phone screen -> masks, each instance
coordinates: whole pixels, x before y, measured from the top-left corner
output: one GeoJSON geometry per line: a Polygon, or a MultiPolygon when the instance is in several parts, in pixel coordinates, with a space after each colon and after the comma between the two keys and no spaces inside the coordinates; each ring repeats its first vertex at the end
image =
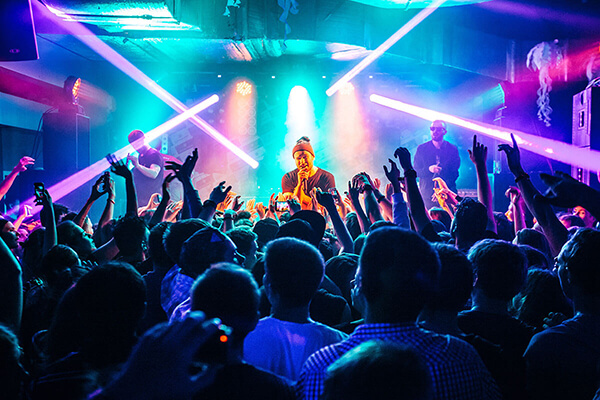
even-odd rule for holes
{"type": "Polygon", "coordinates": [[[277,201],[276,204],[276,210],[280,212],[288,211],[289,209],[289,207],[287,201],[277,201]]]}
{"type": "Polygon", "coordinates": [[[36,200],[35,199],[36,204],[41,204],[43,199],[44,185],[44,184],[40,182],[36,182],[35,184],[34,182],[34,192],[36,200]]]}

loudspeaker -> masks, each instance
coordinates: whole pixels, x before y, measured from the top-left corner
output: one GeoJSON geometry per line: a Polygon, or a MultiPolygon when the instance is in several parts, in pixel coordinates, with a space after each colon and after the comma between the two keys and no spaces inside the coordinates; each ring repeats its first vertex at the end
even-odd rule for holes
{"type": "Polygon", "coordinates": [[[0,61],[13,61],[36,60],[39,58],[34,24],[30,0],[0,0],[0,61]]]}
{"type": "Polygon", "coordinates": [[[47,171],[52,171],[55,176],[69,175],[90,165],[90,121],[88,117],[81,114],[66,112],[44,114],[42,128],[43,138],[44,169],[47,171]]]}
{"type": "MultiPolygon", "coordinates": [[[[596,87],[589,87],[573,96],[572,129],[572,144],[581,148],[587,148],[600,151],[600,88],[596,87]]],[[[571,168],[571,175],[577,180],[593,187],[598,187],[597,171],[591,171],[573,166],[571,168]]]]}

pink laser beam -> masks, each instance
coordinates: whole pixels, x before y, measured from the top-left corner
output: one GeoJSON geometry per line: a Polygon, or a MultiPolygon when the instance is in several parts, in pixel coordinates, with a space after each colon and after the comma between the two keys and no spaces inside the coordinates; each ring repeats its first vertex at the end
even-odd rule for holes
{"type": "MultiPolygon", "coordinates": [[[[102,173],[110,167],[109,162],[103,158],[93,164],[55,184],[47,189],[54,201],[58,200],[65,196],[102,173]]],[[[140,145],[146,140],[153,140],[191,118],[196,114],[209,107],[219,101],[218,95],[213,95],[167,121],[151,130],[146,133],[144,138],[138,139],[135,143],[140,145]]],[[[130,143],[124,147],[116,151],[113,155],[119,160],[125,158],[130,153],[136,150],[130,143]]],[[[32,206],[34,202],[33,197],[26,200],[24,204],[32,206]]],[[[8,212],[9,215],[17,211],[19,207],[15,207],[8,212]]]]}
{"type": "Polygon", "coordinates": [[[327,96],[331,96],[339,90],[369,65],[378,58],[397,42],[438,8],[448,0],[438,0],[422,10],[391,36],[362,60],[354,67],[332,85],[326,92],[327,96]]]}
{"type": "Polygon", "coordinates": [[[512,144],[511,133],[513,133],[517,142],[521,148],[554,160],[579,167],[587,170],[596,171],[600,168],[600,151],[581,148],[562,142],[537,136],[516,130],[501,129],[496,126],[463,118],[458,117],[412,105],[372,93],[370,100],[375,103],[422,118],[429,121],[439,120],[471,130],[506,143],[512,144]]]}
{"type": "MultiPolygon", "coordinates": [[[[60,22],[53,18],[54,21],[112,64],[162,100],[174,110],[180,112],[186,111],[187,107],[176,98],[141,71],[113,49],[101,40],[80,23],[68,19],[60,22]]],[[[213,127],[201,118],[197,116],[193,116],[190,121],[253,168],[258,168],[258,162],[230,141],[223,135],[213,127]]],[[[43,12],[46,11],[43,6],[36,1],[32,3],[43,12]]]]}

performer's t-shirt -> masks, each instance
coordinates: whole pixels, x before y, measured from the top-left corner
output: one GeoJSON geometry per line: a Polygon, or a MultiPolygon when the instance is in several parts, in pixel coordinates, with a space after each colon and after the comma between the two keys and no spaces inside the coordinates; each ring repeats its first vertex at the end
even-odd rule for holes
{"type": "Polygon", "coordinates": [[[142,174],[136,167],[132,171],[136,188],[137,197],[139,206],[145,206],[148,202],[153,193],[162,193],[162,186],[164,166],[164,162],[161,154],[156,150],[151,148],[142,154],[139,155],[139,164],[145,167],[149,168],[154,164],[159,166],[160,170],[156,178],[153,179],[142,174]]]}
{"type": "MultiPolygon", "coordinates": [[[[307,195],[315,186],[323,191],[325,191],[335,187],[335,180],[332,174],[322,169],[318,168],[316,173],[312,176],[308,178],[307,185],[307,195]]],[[[284,193],[288,192],[293,193],[298,183],[298,174],[299,170],[296,169],[285,174],[282,179],[282,192],[284,193]]]]}

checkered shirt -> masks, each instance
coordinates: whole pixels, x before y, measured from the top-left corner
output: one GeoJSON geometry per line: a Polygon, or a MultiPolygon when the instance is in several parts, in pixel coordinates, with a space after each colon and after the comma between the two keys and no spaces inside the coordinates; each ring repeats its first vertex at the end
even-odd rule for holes
{"type": "Polygon", "coordinates": [[[327,367],[353,348],[364,342],[371,340],[387,340],[410,346],[418,352],[431,373],[435,394],[434,399],[460,400],[464,399],[473,400],[502,399],[498,387],[473,347],[460,339],[447,335],[442,335],[420,328],[414,324],[366,324],[358,327],[354,333],[345,341],[323,348],[310,356],[303,366],[301,374],[296,386],[297,399],[318,399],[322,393],[327,367]]]}

